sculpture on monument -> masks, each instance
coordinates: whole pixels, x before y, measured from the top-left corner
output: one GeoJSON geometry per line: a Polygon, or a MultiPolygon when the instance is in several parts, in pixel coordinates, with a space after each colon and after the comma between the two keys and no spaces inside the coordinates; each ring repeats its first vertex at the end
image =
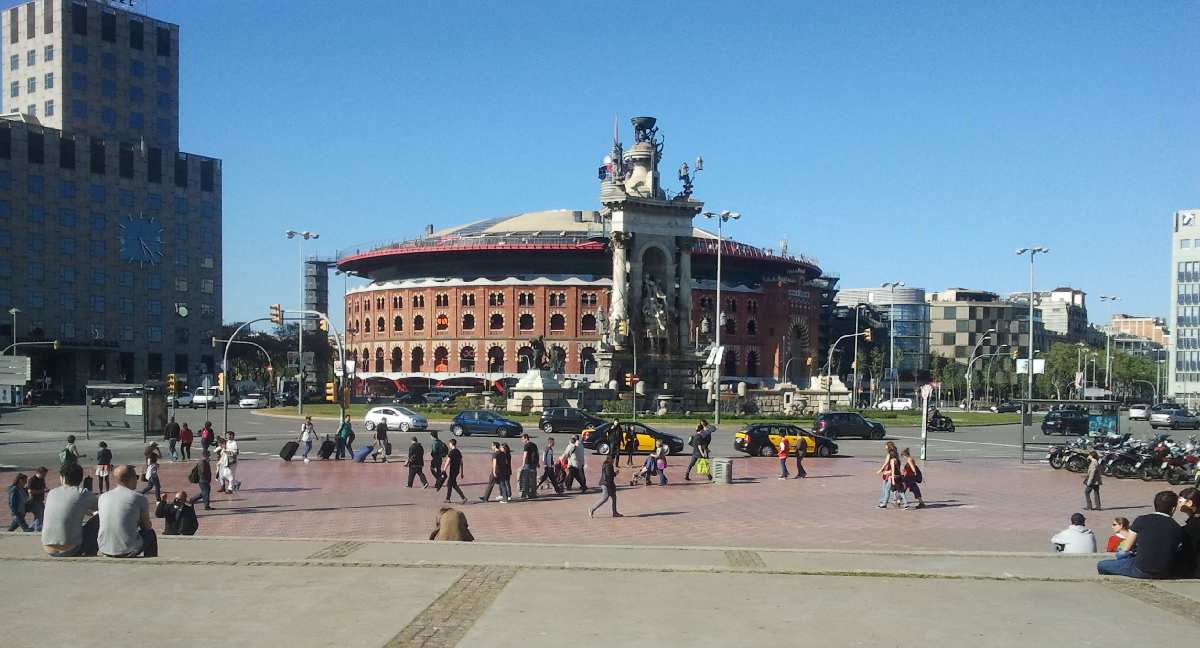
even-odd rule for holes
{"type": "Polygon", "coordinates": [[[669,316],[669,309],[666,296],[652,277],[647,277],[643,295],[642,312],[644,328],[650,343],[650,351],[660,353],[670,351],[669,316]]]}
{"type": "Polygon", "coordinates": [[[597,327],[600,339],[601,349],[606,351],[611,349],[613,345],[612,342],[609,321],[604,307],[597,307],[596,312],[597,327]]]}
{"type": "Polygon", "coordinates": [[[530,340],[529,344],[534,353],[534,357],[531,370],[541,370],[548,369],[547,352],[544,337],[540,335],[530,340]]]}
{"type": "Polygon", "coordinates": [[[548,356],[549,358],[547,367],[552,373],[561,375],[565,372],[566,358],[566,352],[561,346],[553,346],[550,350],[548,356]]]}

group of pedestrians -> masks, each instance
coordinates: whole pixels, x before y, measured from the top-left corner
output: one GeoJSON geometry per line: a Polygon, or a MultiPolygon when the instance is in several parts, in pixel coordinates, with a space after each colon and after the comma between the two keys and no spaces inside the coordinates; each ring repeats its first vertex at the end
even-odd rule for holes
{"type": "Polygon", "coordinates": [[[877,472],[882,478],[878,508],[884,509],[894,502],[898,509],[925,508],[926,505],[919,485],[923,482],[923,471],[912,456],[908,447],[899,452],[894,442],[888,440],[885,444],[885,457],[877,472]],[[908,493],[912,494],[917,500],[915,507],[908,502],[908,493]]]}

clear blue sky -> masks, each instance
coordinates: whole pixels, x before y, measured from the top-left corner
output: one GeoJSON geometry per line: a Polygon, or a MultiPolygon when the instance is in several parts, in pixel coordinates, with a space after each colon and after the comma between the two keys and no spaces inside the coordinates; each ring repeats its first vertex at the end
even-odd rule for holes
{"type": "Polygon", "coordinates": [[[614,113],[628,144],[631,115],[657,115],[665,141],[665,172],[702,152],[706,162],[695,193],[712,208],[740,210],[746,218],[732,229],[737,239],[773,248],[783,236],[853,288],[895,279],[933,291],[960,285],[1004,292],[1028,289],[1027,263],[1013,249],[1038,243],[1053,249],[1038,261],[1038,289],[1067,284],[1088,291],[1091,320],[1103,322],[1113,310],[1166,316],[1168,310],[1171,212],[1198,206],[1200,3],[1069,3],[646,3],[640,12],[630,3],[336,2],[154,2],[153,16],[181,24],[182,143],[186,150],[224,158],[225,316],[228,321],[265,313],[269,303],[297,301],[297,244],[282,237],[287,227],[320,231],[320,253],[368,240],[413,237],[427,222],[439,226],[533,209],[596,207],[595,169],[610,143],[614,113]],[[1115,309],[1099,304],[1099,293],[1123,297],[1115,309]]]}

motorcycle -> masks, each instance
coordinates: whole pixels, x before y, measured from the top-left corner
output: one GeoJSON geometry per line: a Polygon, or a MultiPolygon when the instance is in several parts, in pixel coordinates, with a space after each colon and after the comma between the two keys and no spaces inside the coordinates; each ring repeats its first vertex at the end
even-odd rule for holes
{"type": "Polygon", "coordinates": [[[939,416],[930,421],[927,425],[926,430],[932,432],[955,432],[955,426],[951,418],[947,416],[939,416]]]}

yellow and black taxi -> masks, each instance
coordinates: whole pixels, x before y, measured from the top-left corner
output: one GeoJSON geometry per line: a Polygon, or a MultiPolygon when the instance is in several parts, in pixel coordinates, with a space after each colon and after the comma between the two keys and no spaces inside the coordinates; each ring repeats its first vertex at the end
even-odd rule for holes
{"type": "Polygon", "coordinates": [[[831,438],[818,435],[794,425],[773,423],[759,423],[749,425],[734,434],[734,449],[754,456],[776,456],[782,438],[786,438],[793,454],[803,442],[806,456],[830,457],[838,454],[838,446],[831,438]]]}
{"type": "MultiPolygon", "coordinates": [[[[631,431],[637,434],[637,453],[647,453],[653,451],[660,440],[665,443],[671,455],[682,454],[684,450],[684,440],[677,436],[661,432],[639,422],[629,421],[621,421],[622,438],[619,442],[621,453],[625,451],[625,441],[624,436],[631,431]]],[[[610,438],[611,421],[595,426],[588,426],[580,433],[583,446],[600,454],[608,454],[614,440],[610,438]]]]}

